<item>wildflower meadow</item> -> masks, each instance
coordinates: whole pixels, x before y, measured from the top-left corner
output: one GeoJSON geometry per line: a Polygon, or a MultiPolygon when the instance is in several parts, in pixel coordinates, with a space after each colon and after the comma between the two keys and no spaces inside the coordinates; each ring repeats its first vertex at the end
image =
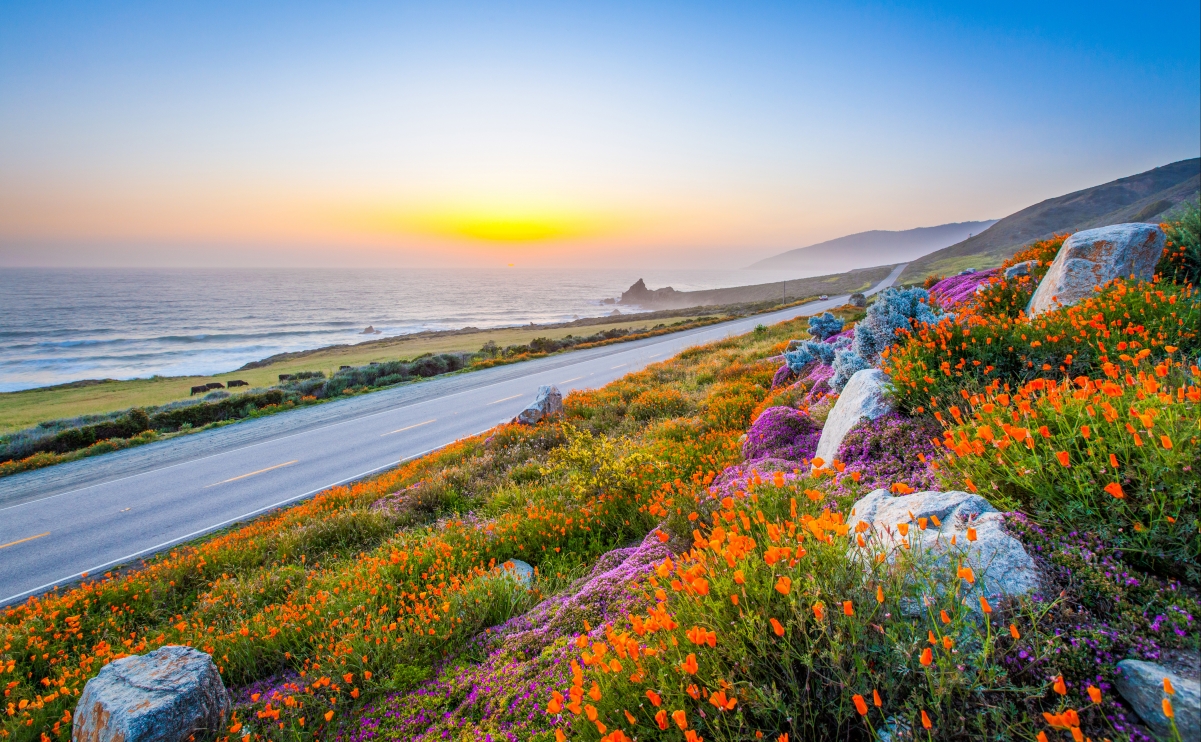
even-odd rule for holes
{"type": "MultiPolygon", "coordinates": [[[[785,322],[681,353],[601,388],[568,395],[563,414],[536,426],[505,425],[358,484],[341,487],[135,566],[5,609],[0,620],[0,682],[6,687],[0,737],[15,740],[68,739],[75,704],[87,680],[112,660],[172,643],[210,653],[234,699],[234,711],[218,740],[503,740],[623,742],[637,740],[1145,740],[1152,733],[1115,689],[1119,660],[1167,661],[1200,650],[1201,529],[1196,466],[1201,457],[1201,308],[1189,259],[1190,226],[1165,224],[1172,238],[1154,280],[1115,279],[1084,301],[1029,319],[1023,308],[1064,238],[1033,244],[995,271],[883,293],[869,308],[785,322]],[[1039,587],[1028,594],[998,597],[972,562],[977,536],[972,522],[944,524],[936,514],[871,525],[854,504],[879,488],[899,498],[921,490],[960,491],[987,500],[1038,570],[1039,587]],[[871,365],[887,373],[892,412],[852,428],[832,462],[814,458],[824,423],[851,373],[871,365]],[[1006,268],[1029,261],[1027,273],[1006,279],[1006,268]]],[[[1161,705],[1175,735],[1175,691],[1165,682],[1161,705]]]]}

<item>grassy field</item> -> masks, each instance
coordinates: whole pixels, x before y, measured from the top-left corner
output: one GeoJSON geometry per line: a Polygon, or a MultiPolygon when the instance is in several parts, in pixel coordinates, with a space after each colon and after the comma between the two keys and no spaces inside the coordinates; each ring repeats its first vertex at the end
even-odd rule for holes
{"type": "Polygon", "coordinates": [[[374,361],[410,359],[423,354],[479,350],[489,339],[501,347],[527,343],[537,337],[556,339],[569,335],[586,335],[613,328],[624,329],[673,323],[695,317],[663,317],[656,315],[653,321],[643,317],[610,323],[551,328],[545,327],[511,328],[391,338],[354,345],[320,349],[287,357],[264,367],[209,376],[158,377],[143,379],[67,385],[0,394],[0,434],[27,428],[42,421],[109,412],[135,407],[160,405],[188,397],[191,386],[213,381],[225,383],[232,379],[246,380],[252,387],[264,387],[277,382],[279,374],[321,370],[328,375],[343,365],[362,365],[374,361]]]}

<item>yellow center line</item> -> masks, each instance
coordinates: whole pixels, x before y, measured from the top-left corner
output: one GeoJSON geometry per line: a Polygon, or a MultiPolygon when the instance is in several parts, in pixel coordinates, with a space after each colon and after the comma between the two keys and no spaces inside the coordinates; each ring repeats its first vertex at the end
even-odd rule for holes
{"type": "Polygon", "coordinates": [[[561,384],[565,384],[577,380],[584,378],[584,376],[578,376],[564,381],[558,382],[561,384]]]}
{"type": "Polygon", "coordinates": [[[289,466],[298,462],[298,459],[287,462],[245,474],[237,476],[212,484],[206,486],[206,488],[243,479],[249,477],[284,467],[289,466]]]}
{"type": "Polygon", "coordinates": [[[381,437],[387,436],[396,433],[402,432],[435,422],[437,419],[431,419],[426,421],[405,427],[382,434],[381,437]]]}
{"type": "Polygon", "coordinates": [[[624,363],[610,368],[612,370],[624,367],[630,364],[624,363]]]}
{"type": "Polygon", "coordinates": [[[50,532],[44,532],[36,535],[24,538],[0,545],[0,549],[3,549],[23,543],[37,539],[50,535],[50,532]]]}
{"type": "Polygon", "coordinates": [[[523,396],[522,394],[517,394],[509,397],[503,398],[486,404],[485,406],[495,404],[517,398],[523,396]]]}

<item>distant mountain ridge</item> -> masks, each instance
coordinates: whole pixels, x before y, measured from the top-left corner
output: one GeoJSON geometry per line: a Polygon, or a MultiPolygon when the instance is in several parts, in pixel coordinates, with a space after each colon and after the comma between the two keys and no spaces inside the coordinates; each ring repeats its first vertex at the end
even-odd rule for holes
{"type": "Polygon", "coordinates": [[[831,272],[906,262],[954,244],[986,230],[995,224],[997,220],[954,223],[898,231],[874,230],[852,234],[801,248],[797,248],[759,261],[748,267],[752,269],[774,269],[831,272]]]}
{"type": "Polygon", "coordinates": [[[912,261],[901,276],[900,282],[917,282],[928,275],[945,275],[969,268],[984,268],[998,265],[1024,246],[1060,233],[1068,233],[1113,224],[1132,222],[1156,222],[1169,220],[1184,202],[1196,199],[1201,191],[1201,158],[1191,158],[1044,201],[1005,217],[983,232],[912,261]]]}

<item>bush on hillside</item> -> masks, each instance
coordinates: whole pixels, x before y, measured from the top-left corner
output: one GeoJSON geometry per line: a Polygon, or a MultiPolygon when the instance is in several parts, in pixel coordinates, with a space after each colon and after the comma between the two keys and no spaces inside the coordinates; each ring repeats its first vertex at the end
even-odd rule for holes
{"type": "Polygon", "coordinates": [[[1150,350],[1152,364],[1166,356],[1165,345],[1176,345],[1186,356],[1195,356],[1201,347],[1201,308],[1195,288],[1163,283],[1127,282],[1119,278],[1080,303],[1043,314],[1033,320],[994,315],[969,307],[956,319],[944,318],[933,324],[921,324],[905,334],[880,363],[890,377],[896,399],[904,411],[917,412],[927,409],[942,409],[995,383],[1019,386],[1037,378],[1058,379],[1064,375],[1095,374],[1112,354],[1150,350]]]}
{"type": "Polygon", "coordinates": [[[843,324],[842,320],[837,318],[831,312],[826,312],[821,315],[810,317],[808,321],[808,330],[810,335],[821,340],[825,340],[832,335],[836,334],[842,330],[843,324]]]}
{"type": "Polygon", "coordinates": [[[1191,371],[1175,359],[1180,351],[1171,346],[1162,350],[1168,357],[1155,363],[1150,348],[1123,355],[1120,364],[1105,362],[1096,379],[1083,375],[1060,381],[1037,379],[1006,393],[998,383],[965,401],[964,410],[950,406],[943,445],[950,455],[944,462],[947,484],[977,490],[1003,509],[1019,509],[1097,534],[1122,551],[1134,565],[1201,584],[1201,522],[1198,517],[1201,483],[1194,468],[1201,459],[1197,422],[1201,417],[1201,371],[1194,364],[1191,371]]]}
{"type": "Polygon", "coordinates": [[[783,459],[795,462],[800,466],[814,455],[822,429],[807,415],[789,407],[776,406],[768,408],[761,413],[748,430],[742,448],[744,458],[750,461],[767,457],[783,459]]]}
{"type": "Polygon", "coordinates": [[[1167,279],[1182,283],[1190,283],[1195,286],[1201,286],[1201,208],[1198,202],[1185,205],[1183,214],[1179,220],[1173,223],[1163,225],[1169,241],[1163,258],[1157,268],[1158,272],[1167,279]]]}
{"type": "Polygon", "coordinates": [[[891,288],[880,294],[878,300],[869,307],[863,320],[857,323],[854,329],[854,337],[849,350],[841,350],[836,353],[833,365],[834,374],[829,383],[834,390],[839,391],[855,372],[874,366],[881,354],[895,342],[899,331],[908,331],[914,323],[935,323],[941,318],[951,317],[930,306],[928,291],[918,288],[901,289],[891,288]]]}

